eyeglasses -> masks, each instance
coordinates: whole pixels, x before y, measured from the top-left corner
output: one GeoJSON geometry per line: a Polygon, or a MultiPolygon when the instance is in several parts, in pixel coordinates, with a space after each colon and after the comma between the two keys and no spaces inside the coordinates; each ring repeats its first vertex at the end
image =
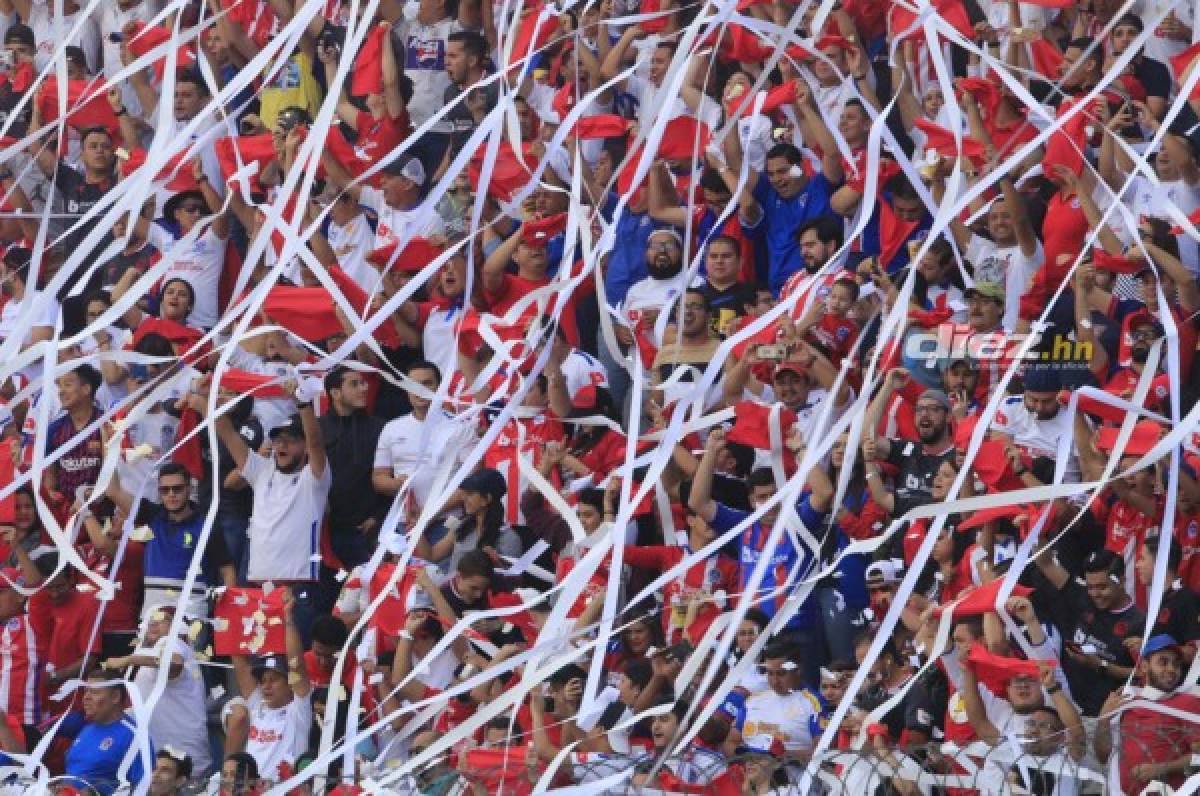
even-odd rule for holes
{"type": "Polygon", "coordinates": [[[188,488],[186,484],[162,484],[158,487],[160,494],[182,494],[186,492],[188,488]]]}

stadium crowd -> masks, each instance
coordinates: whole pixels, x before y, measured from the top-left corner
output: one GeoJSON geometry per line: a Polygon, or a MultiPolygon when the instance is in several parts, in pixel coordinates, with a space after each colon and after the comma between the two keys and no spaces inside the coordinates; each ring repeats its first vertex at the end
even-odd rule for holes
{"type": "Polygon", "coordinates": [[[562,785],[723,794],[812,793],[1136,793],[1196,776],[1199,750],[1200,435],[1194,434],[1200,294],[1200,35],[1190,1],[938,0],[931,16],[898,1],[688,3],[625,0],[534,6],[471,0],[177,0],[0,0],[0,277],[0,680],[2,776],[65,793],[266,793],[405,793],[522,793],[562,785]]]}

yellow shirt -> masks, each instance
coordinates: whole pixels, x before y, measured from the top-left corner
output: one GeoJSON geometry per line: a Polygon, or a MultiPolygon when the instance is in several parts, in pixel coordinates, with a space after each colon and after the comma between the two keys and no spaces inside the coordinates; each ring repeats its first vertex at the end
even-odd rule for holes
{"type": "Polygon", "coordinates": [[[311,117],[315,117],[322,101],[320,86],[312,75],[312,61],[306,53],[295,53],[281,69],[264,85],[259,97],[260,101],[260,110],[259,117],[268,129],[272,129],[279,114],[283,109],[294,106],[305,109],[311,117]]]}

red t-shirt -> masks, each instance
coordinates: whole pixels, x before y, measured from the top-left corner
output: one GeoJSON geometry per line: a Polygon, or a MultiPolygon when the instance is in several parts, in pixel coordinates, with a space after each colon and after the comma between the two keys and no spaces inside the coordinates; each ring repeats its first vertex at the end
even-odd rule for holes
{"type": "MultiPolygon", "coordinates": [[[[1174,760],[1191,753],[1191,745],[1200,734],[1200,696],[1177,692],[1156,701],[1160,704],[1191,715],[1191,721],[1177,718],[1146,708],[1133,707],[1121,715],[1121,749],[1120,770],[1122,793],[1138,793],[1143,784],[1133,782],[1132,771],[1138,764],[1148,762],[1162,763],[1174,760]]],[[[1182,773],[1165,778],[1164,783],[1176,789],[1183,784],[1185,777],[1182,773]]]]}
{"type": "MultiPolygon", "coordinates": [[[[483,296],[487,311],[497,316],[503,316],[526,295],[552,283],[549,278],[531,280],[512,274],[503,274],[501,289],[495,292],[485,292],[483,296]]],[[[578,345],[578,335],[575,315],[576,297],[572,295],[567,297],[559,318],[560,325],[572,346],[578,345]],[[570,340],[573,335],[576,339],[570,340]]],[[[556,304],[562,294],[557,294],[546,304],[545,315],[550,316],[554,313],[556,304]]],[[[539,312],[536,303],[529,306],[521,315],[521,319],[531,319],[539,312]]]]}
{"type": "MultiPolygon", "coordinates": [[[[96,632],[90,649],[88,643],[100,604],[93,595],[80,592],[72,588],[63,603],[53,604],[45,590],[37,592],[28,600],[28,616],[37,636],[38,652],[45,662],[47,675],[76,663],[88,652],[99,652],[102,634],[96,632]]],[[[42,698],[47,700],[52,694],[48,677],[41,680],[42,698]]]]}
{"type": "Polygon", "coordinates": [[[1175,525],[1174,533],[1182,552],[1182,558],[1177,574],[1186,587],[1194,591],[1200,592],[1200,515],[1177,515],[1175,525]]]}
{"type": "MultiPolygon", "coordinates": [[[[712,594],[723,589],[731,605],[739,591],[739,571],[737,562],[718,554],[694,564],[685,572],[683,578],[670,581],[662,589],[666,608],[661,612],[664,629],[669,633],[671,629],[671,605],[675,598],[683,600],[694,591],[705,590],[712,594]]],[[[624,560],[634,567],[662,572],[674,567],[690,553],[687,549],[677,546],[642,546],[626,545],[623,552],[624,560]]],[[[690,631],[693,636],[701,634],[722,611],[715,603],[710,602],[702,606],[690,631]]]]}

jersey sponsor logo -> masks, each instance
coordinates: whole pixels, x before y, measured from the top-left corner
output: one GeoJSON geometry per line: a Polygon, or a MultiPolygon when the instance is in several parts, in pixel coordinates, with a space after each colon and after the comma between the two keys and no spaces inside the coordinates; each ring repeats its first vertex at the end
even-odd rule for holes
{"type": "Polygon", "coordinates": [[[107,751],[112,748],[114,744],[114,740],[112,736],[108,736],[100,741],[99,746],[100,751],[107,751]]]}

